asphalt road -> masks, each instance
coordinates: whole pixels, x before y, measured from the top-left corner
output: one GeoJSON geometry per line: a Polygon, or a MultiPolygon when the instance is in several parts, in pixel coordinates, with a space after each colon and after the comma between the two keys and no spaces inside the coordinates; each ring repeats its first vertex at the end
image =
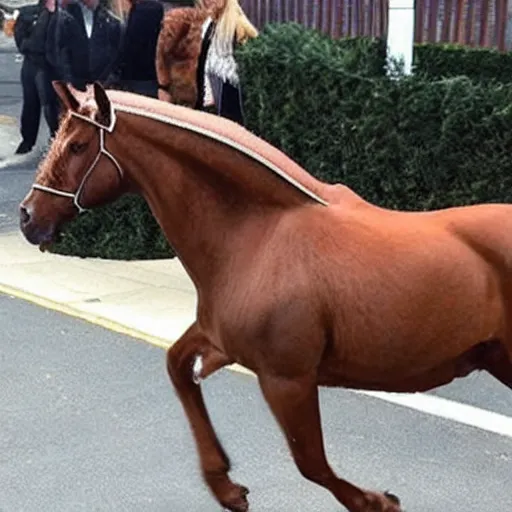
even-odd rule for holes
{"type": "MultiPolygon", "coordinates": [[[[0,294],[0,412],[0,511],[5,512],[65,512],[84,511],[205,512],[219,510],[200,480],[194,448],[188,426],[166,374],[164,350],[10,297],[0,294]]],[[[512,510],[512,440],[343,390],[322,390],[321,397],[327,451],[332,465],[341,474],[358,483],[378,489],[390,489],[400,495],[409,512],[488,512],[512,510]]],[[[295,469],[281,435],[262,398],[253,378],[225,370],[207,380],[204,387],[212,419],[234,464],[233,477],[251,488],[252,512],[337,512],[341,509],[326,491],[304,480],[295,469]]]]}

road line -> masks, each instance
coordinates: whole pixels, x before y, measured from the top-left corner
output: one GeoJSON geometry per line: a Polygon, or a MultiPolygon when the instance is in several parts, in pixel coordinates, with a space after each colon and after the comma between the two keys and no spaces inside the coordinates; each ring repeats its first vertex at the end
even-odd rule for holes
{"type": "Polygon", "coordinates": [[[423,393],[409,394],[376,392],[370,391],[355,391],[356,393],[376,398],[435,416],[500,435],[512,438],[512,418],[495,412],[459,402],[436,396],[423,393]]]}
{"type": "MultiPolygon", "coordinates": [[[[378,399],[434,416],[499,435],[512,438],[512,418],[498,413],[440,397],[421,393],[409,394],[389,393],[368,391],[348,390],[354,393],[378,399]]],[[[174,343],[172,341],[153,336],[133,328],[131,328],[102,316],[83,311],[76,307],[61,303],[6,285],[0,284],[0,292],[73,317],[81,319],[102,327],[134,338],[145,342],[162,349],[166,349],[174,343]]],[[[227,369],[255,377],[253,372],[235,363],[227,369]]]]}

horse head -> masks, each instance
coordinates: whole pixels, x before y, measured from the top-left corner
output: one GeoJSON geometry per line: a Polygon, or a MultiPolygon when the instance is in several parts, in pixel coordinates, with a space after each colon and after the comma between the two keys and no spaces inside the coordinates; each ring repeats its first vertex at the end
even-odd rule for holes
{"type": "Polygon", "coordinates": [[[64,107],[64,112],[58,132],[47,154],[40,164],[32,188],[20,205],[20,228],[28,241],[39,246],[43,250],[54,241],[62,225],[88,209],[113,201],[122,194],[123,172],[116,160],[105,147],[105,135],[113,131],[116,119],[111,103],[105,91],[99,84],[95,84],[85,93],[79,93],[63,82],[54,82],[54,87],[60,98],[64,107]]]}

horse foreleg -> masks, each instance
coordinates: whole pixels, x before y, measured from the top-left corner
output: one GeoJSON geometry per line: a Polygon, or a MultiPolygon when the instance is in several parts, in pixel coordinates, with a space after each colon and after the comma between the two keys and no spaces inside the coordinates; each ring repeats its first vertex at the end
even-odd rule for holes
{"type": "Polygon", "coordinates": [[[232,362],[227,356],[214,347],[194,324],[167,352],[167,366],[170,377],[187,416],[197,447],[203,478],[216,498],[222,506],[233,512],[244,512],[248,510],[247,489],[231,481],[228,475],[230,468],[230,461],[223,449],[214,430],[205,405],[199,381],[226,365],[232,362]]]}
{"type": "Polygon", "coordinates": [[[259,381],[264,396],[281,427],[286,437],[295,462],[299,470],[304,477],[326,488],[351,512],[401,512],[398,500],[392,496],[365,491],[337,477],[327,462],[322,435],[318,391],[315,376],[307,376],[302,378],[288,379],[267,375],[259,375],[259,381]]]}

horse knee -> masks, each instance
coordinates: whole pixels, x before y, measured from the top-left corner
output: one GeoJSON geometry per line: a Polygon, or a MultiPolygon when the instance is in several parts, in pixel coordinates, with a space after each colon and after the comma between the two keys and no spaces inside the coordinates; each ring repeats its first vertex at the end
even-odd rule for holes
{"type": "Polygon", "coordinates": [[[168,349],[167,354],[167,367],[170,378],[175,385],[183,384],[192,382],[196,384],[218,370],[228,365],[233,363],[233,359],[213,345],[205,338],[198,336],[196,338],[184,340],[177,343],[168,349]]]}

